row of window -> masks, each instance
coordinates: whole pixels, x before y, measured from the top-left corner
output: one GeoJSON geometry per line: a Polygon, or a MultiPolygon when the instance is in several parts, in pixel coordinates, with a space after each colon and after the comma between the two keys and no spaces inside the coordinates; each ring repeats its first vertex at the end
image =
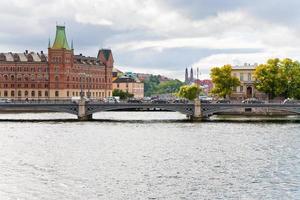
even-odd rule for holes
{"type": "MultiPolygon", "coordinates": [[[[245,80],[247,79],[244,79],[244,73],[240,73],[239,76],[239,80],[241,81],[251,81],[252,79],[252,74],[250,73],[247,74],[247,78],[249,79],[245,80]]],[[[237,77],[237,74],[235,73],[234,72],[233,76],[237,77]]]]}
{"type": "MultiPolygon", "coordinates": [[[[41,97],[43,96],[42,91],[38,91],[36,94],[36,91],[24,91],[23,95],[22,92],[23,91],[17,91],[17,93],[14,93],[16,92],[12,90],[11,92],[10,90],[10,97],[16,97],[14,96],[20,97],[24,96],[27,97],[31,96],[32,97],[37,97],[35,96],[41,97]]],[[[3,95],[4,97],[8,97],[9,96],[9,92],[5,90],[4,92],[3,90],[3,95]]],[[[48,97],[49,96],[49,92],[47,91],[45,91],[44,94],[45,97],[48,97]]],[[[1,91],[0,92],[0,96],[2,96],[1,91]]]]}
{"type": "MultiPolygon", "coordinates": [[[[14,87],[21,88],[49,88],[49,84],[48,83],[44,84],[41,83],[37,84],[31,83],[33,84],[24,83],[26,84],[0,84],[0,87],[1,89],[3,85],[3,88],[16,88],[14,87]]],[[[81,84],[83,85],[77,84],[72,85],[73,90],[74,89],[80,89],[82,87],[84,89],[104,89],[105,87],[105,85],[95,85],[81,84]]],[[[55,85],[56,89],[57,87],[58,89],[59,85],[57,82],[55,85]]],[[[71,88],[69,84],[68,85],[67,83],[66,88],[71,88]]],[[[111,88],[111,86],[109,84],[107,88],[111,88]]]]}
{"type": "MultiPolygon", "coordinates": [[[[49,84],[40,84],[42,83],[38,84],[29,84],[25,83],[27,84],[3,84],[3,88],[9,88],[10,85],[10,88],[15,88],[15,86],[18,88],[29,88],[30,85],[30,88],[48,88],[49,86],[49,84]]],[[[1,83],[0,85],[0,89],[2,87],[1,83]]]]}
{"type": "MultiPolygon", "coordinates": [[[[45,92],[39,91],[38,90],[36,94],[36,91],[27,91],[21,92],[23,91],[18,91],[16,92],[12,90],[13,91],[9,91],[11,92],[5,90],[4,92],[3,90],[3,96],[6,97],[49,97],[49,91],[43,91],[45,92]]],[[[103,92],[83,92],[84,97],[85,96],[98,97],[105,97],[105,93],[103,92]]],[[[80,96],[80,91],[73,92],[67,91],[67,97],[76,96],[80,96]]],[[[59,92],[60,91],[55,91],[55,97],[60,97],[59,92]]],[[[108,96],[110,96],[110,90],[108,93],[108,96]]],[[[0,92],[0,96],[2,96],[1,91],[0,92]]]]}
{"type": "Polygon", "coordinates": [[[9,75],[11,76],[4,74],[3,77],[0,75],[0,79],[2,79],[2,78],[6,81],[16,81],[14,80],[21,81],[29,81],[29,80],[33,81],[37,80],[41,81],[43,80],[48,81],[49,79],[49,78],[48,74],[42,74],[34,75],[36,74],[27,75],[19,74],[15,76],[16,75],[9,75]]]}
{"type": "Polygon", "coordinates": [[[2,72],[6,71],[7,72],[48,72],[49,70],[48,66],[42,67],[24,67],[20,66],[14,67],[16,66],[10,67],[1,67],[0,65],[0,71],[2,72]]]}

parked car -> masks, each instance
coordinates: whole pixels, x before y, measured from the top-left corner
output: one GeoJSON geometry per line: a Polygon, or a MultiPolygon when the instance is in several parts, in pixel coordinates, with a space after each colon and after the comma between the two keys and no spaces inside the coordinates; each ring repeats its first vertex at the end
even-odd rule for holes
{"type": "Polygon", "coordinates": [[[242,103],[249,104],[262,104],[266,102],[259,100],[255,98],[249,98],[244,100],[243,99],[242,103]]]}
{"type": "Polygon", "coordinates": [[[283,104],[300,104],[300,100],[298,100],[287,98],[289,99],[285,99],[283,102],[283,104]]]}
{"type": "Polygon", "coordinates": [[[205,96],[199,96],[199,98],[202,104],[203,103],[212,103],[212,99],[213,100],[211,97],[205,96]]]}
{"type": "Polygon", "coordinates": [[[142,101],[138,99],[131,99],[127,100],[127,103],[142,103],[142,101]]]}
{"type": "Polygon", "coordinates": [[[104,99],[104,102],[107,103],[119,103],[119,101],[114,97],[108,97],[104,99]]]}
{"type": "Polygon", "coordinates": [[[230,103],[232,102],[228,99],[220,99],[215,102],[217,103],[230,103]]]}
{"type": "Polygon", "coordinates": [[[11,103],[13,101],[10,99],[6,98],[4,99],[0,99],[0,103],[11,103]]]}
{"type": "MultiPolygon", "coordinates": [[[[75,96],[71,97],[71,102],[76,103],[78,103],[81,99],[81,97],[79,96],[75,96]]],[[[85,97],[82,98],[87,102],[91,101],[90,100],[89,98],[85,97]]]]}
{"type": "Polygon", "coordinates": [[[155,99],[151,100],[151,103],[160,104],[164,104],[168,103],[168,101],[163,99],[155,99]]]}
{"type": "Polygon", "coordinates": [[[173,103],[181,103],[186,104],[184,103],[189,103],[189,100],[185,99],[177,99],[172,102],[173,103]]]}

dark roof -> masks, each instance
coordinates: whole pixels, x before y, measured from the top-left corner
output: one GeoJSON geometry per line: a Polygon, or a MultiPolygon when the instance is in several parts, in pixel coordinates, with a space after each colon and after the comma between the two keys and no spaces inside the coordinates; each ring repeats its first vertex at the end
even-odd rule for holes
{"type": "Polygon", "coordinates": [[[84,56],[81,54],[79,55],[74,55],[74,59],[76,63],[79,63],[93,65],[103,65],[103,64],[98,58],[94,57],[91,57],[87,56],[89,57],[84,56]]]}
{"type": "Polygon", "coordinates": [[[112,82],[115,83],[133,83],[137,81],[133,78],[127,77],[118,77],[117,79],[112,82]]]}

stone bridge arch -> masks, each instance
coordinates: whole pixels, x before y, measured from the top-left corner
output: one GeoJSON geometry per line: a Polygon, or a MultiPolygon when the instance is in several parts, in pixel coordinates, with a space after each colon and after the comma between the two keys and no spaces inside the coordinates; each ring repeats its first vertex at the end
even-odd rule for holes
{"type": "Polygon", "coordinates": [[[144,110],[151,109],[162,109],[162,110],[178,112],[187,115],[193,115],[194,111],[194,105],[192,104],[87,104],[86,109],[86,114],[89,115],[99,112],[108,111],[120,110],[133,109],[146,109],[144,110]]]}

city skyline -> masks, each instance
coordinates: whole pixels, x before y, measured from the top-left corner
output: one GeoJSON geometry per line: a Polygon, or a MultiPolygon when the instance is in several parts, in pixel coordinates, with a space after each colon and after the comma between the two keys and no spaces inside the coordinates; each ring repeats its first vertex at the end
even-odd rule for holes
{"type": "Polygon", "coordinates": [[[1,17],[0,52],[17,52],[46,50],[49,36],[53,42],[54,28],[56,24],[66,24],[68,38],[74,41],[75,54],[94,55],[99,48],[111,48],[114,54],[116,66],[125,71],[144,72],[164,75],[184,80],[184,71],[186,67],[199,67],[202,77],[207,77],[209,70],[212,66],[218,66],[226,64],[239,65],[246,63],[264,63],[268,58],[277,57],[289,57],[293,59],[300,59],[298,53],[299,19],[297,9],[300,3],[292,0],[284,2],[280,1],[248,2],[228,1],[216,4],[216,1],[199,1],[191,0],[187,2],[182,0],[170,1],[159,1],[155,0],[142,2],[137,0],[123,1],[114,0],[109,2],[92,0],[88,1],[54,1],[43,3],[34,0],[20,1],[15,0],[8,2],[0,2],[1,17]],[[289,15],[285,15],[288,11],[289,15]]]}

